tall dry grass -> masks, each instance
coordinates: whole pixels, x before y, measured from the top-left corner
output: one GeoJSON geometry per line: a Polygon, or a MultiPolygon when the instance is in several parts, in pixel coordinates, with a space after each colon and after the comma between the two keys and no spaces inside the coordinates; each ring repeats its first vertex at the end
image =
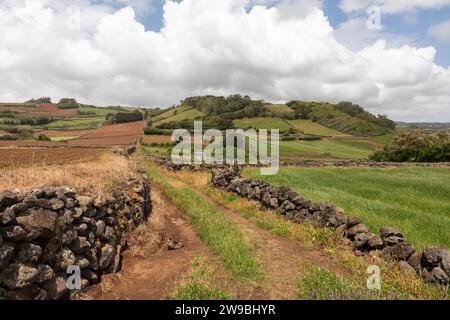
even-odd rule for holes
{"type": "Polygon", "coordinates": [[[4,190],[17,188],[26,191],[36,187],[45,185],[52,186],[67,186],[71,188],[75,188],[78,192],[99,194],[111,189],[127,181],[129,177],[135,174],[135,163],[121,156],[108,153],[105,153],[98,159],[90,161],[60,165],[50,165],[46,166],[34,165],[29,167],[0,170],[0,191],[4,190]]]}

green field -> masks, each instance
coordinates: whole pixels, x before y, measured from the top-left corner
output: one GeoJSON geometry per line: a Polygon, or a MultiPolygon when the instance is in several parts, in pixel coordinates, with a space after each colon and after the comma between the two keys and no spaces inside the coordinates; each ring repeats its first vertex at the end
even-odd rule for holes
{"type": "Polygon", "coordinates": [[[105,116],[98,116],[96,117],[71,118],[70,118],[53,122],[45,125],[44,127],[50,130],[78,130],[91,129],[95,129],[101,124],[105,123],[105,116]]]}
{"type": "Polygon", "coordinates": [[[368,158],[374,151],[376,147],[371,144],[363,141],[349,140],[324,141],[319,140],[317,141],[284,141],[280,142],[280,155],[283,160],[327,158],[338,159],[361,159],[368,158]]]}
{"type": "Polygon", "coordinates": [[[449,200],[450,188],[450,170],[443,168],[435,168],[355,169],[333,168],[308,169],[299,168],[282,168],[276,176],[259,176],[259,169],[250,169],[245,171],[245,176],[261,178],[275,185],[291,187],[304,197],[310,200],[323,203],[328,202],[342,208],[348,213],[361,217],[366,225],[376,232],[382,225],[397,228],[403,232],[407,240],[418,248],[432,245],[450,247],[450,204],[449,200]]]}
{"type": "Polygon", "coordinates": [[[274,129],[287,130],[292,127],[283,120],[279,118],[272,118],[268,117],[266,118],[248,118],[236,120],[234,122],[235,127],[239,128],[243,128],[246,129],[252,127],[256,129],[274,129]]]}
{"type": "Polygon", "coordinates": [[[343,133],[333,129],[328,128],[312,121],[310,120],[288,120],[289,124],[290,124],[297,129],[302,131],[306,134],[314,135],[327,136],[348,136],[348,134],[343,133]]]}
{"type": "Polygon", "coordinates": [[[76,139],[80,137],[78,136],[63,136],[59,137],[53,137],[52,136],[51,141],[55,141],[57,142],[69,140],[76,139]]]}

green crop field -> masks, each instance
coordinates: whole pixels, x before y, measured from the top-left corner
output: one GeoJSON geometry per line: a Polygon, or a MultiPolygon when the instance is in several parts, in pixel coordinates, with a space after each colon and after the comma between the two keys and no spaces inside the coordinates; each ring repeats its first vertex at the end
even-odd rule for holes
{"type": "Polygon", "coordinates": [[[245,171],[246,177],[257,177],[279,186],[290,186],[304,197],[310,200],[322,203],[327,202],[342,208],[348,213],[361,217],[366,225],[376,232],[383,225],[397,228],[403,232],[407,240],[419,248],[431,245],[450,247],[450,204],[449,200],[450,188],[450,170],[443,168],[408,168],[386,169],[367,169],[321,168],[315,169],[293,168],[282,168],[278,174],[273,176],[259,176],[259,169],[250,169],[245,171]]]}
{"type": "Polygon", "coordinates": [[[152,119],[155,123],[156,122],[173,117],[175,115],[178,113],[182,113],[191,109],[192,109],[191,107],[187,106],[183,106],[175,109],[171,109],[157,116],[152,119]]]}
{"type": "Polygon", "coordinates": [[[343,133],[333,129],[328,128],[324,126],[314,122],[310,120],[288,120],[289,124],[290,124],[297,129],[302,131],[306,134],[325,136],[348,136],[348,134],[343,133]]]}
{"type": "Polygon", "coordinates": [[[234,121],[234,125],[238,128],[244,128],[244,129],[252,127],[256,129],[273,129],[288,130],[290,127],[290,125],[286,123],[286,122],[279,118],[271,118],[267,117],[269,118],[248,118],[236,120],[234,121]]]}
{"type": "Polygon", "coordinates": [[[98,126],[106,121],[104,116],[98,116],[96,117],[72,118],[61,120],[56,121],[45,125],[45,128],[52,130],[75,130],[94,129],[98,127],[98,126]]]}
{"type": "Polygon", "coordinates": [[[323,158],[346,159],[361,159],[368,158],[374,151],[376,147],[371,144],[363,141],[347,140],[325,141],[320,140],[318,141],[284,141],[280,142],[280,153],[282,160],[311,159],[323,158]]]}

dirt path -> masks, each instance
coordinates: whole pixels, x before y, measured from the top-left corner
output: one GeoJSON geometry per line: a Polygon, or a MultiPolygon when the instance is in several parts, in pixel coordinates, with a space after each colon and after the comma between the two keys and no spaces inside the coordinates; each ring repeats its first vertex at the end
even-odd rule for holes
{"type": "Polygon", "coordinates": [[[198,237],[193,229],[186,220],[184,213],[177,208],[162,192],[156,184],[152,184],[152,200],[154,205],[152,216],[147,224],[137,229],[130,237],[130,249],[124,253],[122,269],[120,273],[104,276],[101,283],[89,289],[84,299],[129,300],[157,300],[164,299],[175,287],[178,279],[189,270],[189,264],[193,258],[201,255],[209,258],[214,259],[207,248],[198,237]],[[167,250],[166,239],[183,240],[184,248],[177,250],[167,250]]]}
{"type": "Polygon", "coordinates": [[[316,266],[323,267],[330,271],[334,272],[343,276],[347,275],[347,271],[343,268],[338,259],[328,256],[323,255],[323,251],[319,248],[307,249],[299,241],[279,236],[260,228],[250,221],[240,215],[218,203],[197,190],[197,193],[202,196],[215,206],[218,210],[222,212],[241,229],[244,234],[255,244],[256,255],[261,264],[261,268],[264,272],[265,276],[258,289],[259,293],[257,297],[261,299],[279,300],[292,299],[296,298],[298,282],[300,276],[307,265],[311,264],[316,266]]]}

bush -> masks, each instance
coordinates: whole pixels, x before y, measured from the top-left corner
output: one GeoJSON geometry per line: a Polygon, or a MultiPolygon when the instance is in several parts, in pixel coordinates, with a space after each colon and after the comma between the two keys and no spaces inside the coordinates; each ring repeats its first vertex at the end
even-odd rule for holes
{"type": "Polygon", "coordinates": [[[47,135],[43,134],[40,134],[37,139],[37,140],[42,141],[51,141],[51,137],[50,139],[47,135]]]}
{"type": "Polygon", "coordinates": [[[71,98],[62,98],[57,105],[59,109],[76,109],[80,106],[76,100],[71,98]]]}
{"type": "Polygon", "coordinates": [[[397,136],[391,144],[386,146],[383,150],[374,153],[370,158],[375,161],[404,162],[446,162],[450,161],[450,133],[446,131],[443,131],[432,134],[427,134],[419,130],[415,130],[397,136]]]}
{"type": "Polygon", "coordinates": [[[1,135],[0,137],[0,141],[13,141],[18,140],[18,139],[17,135],[1,135]]]}
{"type": "Polygon", "coordinates": [[[51,98],[49,97],[43,97],[36,99],[32,99],[28,101],[24,102],[27,103],[39,104],[44,103],[52,103],[51,98]]]}

